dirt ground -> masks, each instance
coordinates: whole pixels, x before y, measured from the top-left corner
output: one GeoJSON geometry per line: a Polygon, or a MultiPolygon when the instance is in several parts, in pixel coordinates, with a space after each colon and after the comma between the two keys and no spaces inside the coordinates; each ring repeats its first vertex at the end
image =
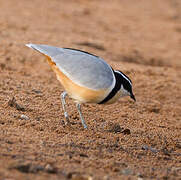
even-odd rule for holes
{"type": "Polygon", "coordinates": [[[175,0],[98,0],[33,0],[29,1],[23,0],[0,0],[0,180],[49,180],[62,180],[66,179],[81,180],[98,180],[127,179],[133,180],[152,179],[181,179],[181,0],[175,0]],[[69,113],[72,124],[69,128],[62,123],[64,119],[60,99],[60,95],[63,90],[54,73],[49,66],[42,55],[24,46],[27,43],[47,44],[53,46],[78,48],[97,55],[103,58],[116,69],[120,70],[127,74],[133,81],[133,90],[137,100],[136,104],[128,97],[120,99],[117,103],[108,106],[87,104],[83,105],[83,111],[88,127],[87,131],[83,129],[74,103],[71,99],[67,99],[69,113]]]}

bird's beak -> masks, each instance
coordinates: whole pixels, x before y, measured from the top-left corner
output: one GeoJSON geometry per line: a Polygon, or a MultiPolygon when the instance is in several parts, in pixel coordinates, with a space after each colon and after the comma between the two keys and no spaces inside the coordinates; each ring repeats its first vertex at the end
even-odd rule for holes
{"type": "Polygon", "coordinates": [[[136,99],[134,95],[135,94],[131,94],[130,96],[136,103],[136,99]]]}

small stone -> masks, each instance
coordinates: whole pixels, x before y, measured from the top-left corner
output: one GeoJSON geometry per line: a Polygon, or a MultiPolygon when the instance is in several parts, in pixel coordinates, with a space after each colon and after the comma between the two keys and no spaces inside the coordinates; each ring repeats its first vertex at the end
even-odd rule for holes
{"type": "Polygon", "coordinates": [[[92,180],[92,177],[91,176],[83,175],[76,175],[72,177],[72,180],[92,180]]]}
{"type": "Polygon", "coordinates": [[[181,149],[181,142],[177,142],[175,146],[180,149],[181,149]]]}
{"type": "Polygon", "coordinates": [[[17,109],[19,111],[25,111],[25,108],[21,105],[17,103],[15,97],[14,97],[8,101],[8,105],[11,107],[13,107],[17,109]]]}
{"type": "Polygon", "coordinates": [[[57,169],[52,166],[53,165],[47,164],[45,167],[45,171],[49,173],[57,173],[57,169]]]}
{"type": "Polygon", "coordinates": [[[29,117],[23,114],[21,116],[20,114],[20,119],[25,120],[29,120],[29,117]]]}
{"type": "Polygon", "coordinates": [[[122,172],[122,174],[127,175],[132,175],[133,173],[131,169],[127,168],[128,169],[123,169],[122,172]]]}
{"type": "Polygon", "coordinates": [[[84,174],[82,174],[78,172],[69,172],[67,175],[67,179],[76,180],[92,180],[93,179],[92,176],[84,174]]]}
{"type": "Polygon", "coordinates": [[[12,169],[16,169],[21,172],[25,173],[29,173],[29,171],[31,164],[15,164],[17,165],[13,165],[13,166],[9,168],[12,169]]]}
{"type": "Polygon", "coordinates": [[[88,158],[88,155],[83,153],[78,154],[81,156],[79,157],[83,157],[88,158]]]}
{"type": "Polygon", "coordinates": [[[43,171],[43,166],[39,165],[34,165],[32,163],[29,169],[29,173],[36,173],[40,171],[43,171]]]}
{"type": "Polygon", "coordinates": [[[131,134],[131,133],[130,129],[125,129],[120,133],[124,133],[122,134],[127,135],[131,134]]]}
{"type": "Polygon", "coordinates": [[[139,177],[138,176],[137,180],[143,180],[143,178],[139,177]]]}
{"type": "Polygon", "coordinates": [[[16,103],[16,104],[15,108],[20,111],[25,111],[25,108],[21,105],[16,103]]]}
{"type": "Polygon", "coordinates": [[[158,151],[158,150],[153,148],[146,145],[143,145],[142,148],[142,150],[147,150],[148,151],[149,150],[154,153],[157,153],[158,151]]]}
{"type": "Polygon", "coordinates": [[[14,97],[8,101],[8,105],[11,107],[15,106],[16,102],[16,101],[14,97]]]}
{"type": "Polygon", "coordinates": [[[33,89],[32,91],[37,94],[41,94],[42,92],[39,90],[33,89]]]}
{"type": "Polygon", "coordinates": [[[19,163],[21,164],[16,164],[9,167],[11,169],[15,169],[21,172],[26,173],[36,173],[40,171],[43,171],[43,166],[39,165],[37,165],[29,163],[19,163]]]}
{"type": "Polygon", "coordinates": [[[123,127],[122,129],[118,123],[114,123],[116,124],[112,124],[109,130],[109,132],[117,133],[121,133],[123,131],[123,127]]]}

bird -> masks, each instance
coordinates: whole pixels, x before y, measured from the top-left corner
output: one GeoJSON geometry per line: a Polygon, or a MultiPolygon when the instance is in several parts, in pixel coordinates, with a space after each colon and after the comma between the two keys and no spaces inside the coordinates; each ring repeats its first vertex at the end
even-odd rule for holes
{"type": "Polygon", "coordinates": [[[114,70],[106,61],[98,56],[82,50],[71,48],[61,48],[47,45],[39,44],[33,44],[29,43],[31,44],[26,44],[26,46],[35,50],[39,52],[45,56],[49,64],[55,73],[62,86],[63,86],[64,90],[61,94],[61,101],[65,119],[67,124],[70,123],[69,118],[66,107],[66,100],[67,95],[76,102],[76,106],[83,126],[86,130],[87,125],[84,119],[81,109],[81,104],[87,103],[102,104],[112,104],[116,102],[120,98],[126,96],[130,96],[135,102],[136,99],[133,93],[132,86],[132,82],[130,78],[122,72],[118,70],[114,70]]]}

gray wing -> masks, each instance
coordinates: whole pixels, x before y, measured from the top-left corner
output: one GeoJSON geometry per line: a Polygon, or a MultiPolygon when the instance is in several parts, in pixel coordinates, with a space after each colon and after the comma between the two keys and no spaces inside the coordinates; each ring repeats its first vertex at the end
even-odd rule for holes
{"type": "Polygon", "coordinates": [[[82,86],[95,90],[104,89],[110,88],[110,87],[115,85],[115,78],[111,67],[102,59],[98,57],[88,53],[79,50],[64,48],[50,47],[52,46],[42,45],[28,44],[27,46],[32,48],[46,55],[51,57],[52,61],[56,63],[57,67],[68,77],[74,82],[79,85],[82,86]]]}

